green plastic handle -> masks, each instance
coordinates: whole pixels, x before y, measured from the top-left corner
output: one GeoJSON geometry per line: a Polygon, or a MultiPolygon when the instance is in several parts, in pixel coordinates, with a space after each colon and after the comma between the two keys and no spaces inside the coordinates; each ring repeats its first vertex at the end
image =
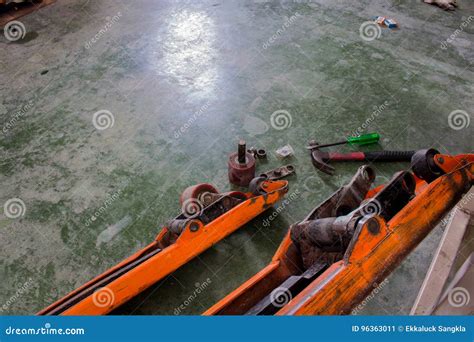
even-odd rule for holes
{"type": "Polygon", "coordinates": [[[361,135],[356,137],[348,137],[347,140],[349,144],[362,145],[372,144],[378,142],[380,138],[380,134],[373,132],[375,133],[370,133],[361,135]]]}

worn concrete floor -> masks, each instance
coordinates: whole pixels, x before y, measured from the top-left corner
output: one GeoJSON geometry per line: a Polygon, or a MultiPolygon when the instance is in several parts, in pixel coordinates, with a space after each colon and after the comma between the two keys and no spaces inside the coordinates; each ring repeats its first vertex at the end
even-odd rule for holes
{"type": "MultiPolygon", "coordinates": [[[[457,12],[448,13],[417,1],[260,1],[97,1],[63,0],[20,19],[27,31],[24,39],[13,43],[0,36],[0,125],[0,204],[16,197],[24,202],[22,217],[12,218],[0,214],[1,249],[0,292],[2,314],[33,314],[153,240],[162,224],[179,212],[178,196],[187,185],[208,181],[222,190],[230,189],[226,175],[226,157],[240,137],[271,152],[267,163],[258,164],[259,172],[282,164],[273,151],[286,143],[294,147],[297,176],[290,179],[290,191],[299,195],[267,228],[263,224],[265,213],[119,310],[118,313],[151,314],[173,314],[185,303],[179,314],[199,314],[268,263],[288,227],[352,177],[358,164],[337,165],[337,174],[330,178],[314,171],[304,146],[311,137],[323,142],[334,141],[357,130],[381,132],[383,139],[374,149],[415,149],[433,147],[448,153],[473,152],[473,124],[450,128],[448,117],[455,110],[464,111],[464,120],[471,120],[474,107],[473,27],[474,2],[461,0],[457,12]],[[379,39],[364,41],[359,32],[360,25],[378,14],[393,17],[402,25],[400,30],[382,29],[379,39]],[[100,131],[93,124],[94,112],[107,109],[113,116],[114,125],[100,131]],[[271,114],[280,109],[289,121],[282,128],[271,124],[271,114]],[[212,284],[189,303],[196,285],[210,279],[212,284]],[[456,31],[455,40],[445,43],[456,31]]],[[[438,227],[406,260],[361,312],[369,314],[408,314],[442,231],[438,227]]],[[[376,164],[379,184],[407,164],[376,164]]]]}

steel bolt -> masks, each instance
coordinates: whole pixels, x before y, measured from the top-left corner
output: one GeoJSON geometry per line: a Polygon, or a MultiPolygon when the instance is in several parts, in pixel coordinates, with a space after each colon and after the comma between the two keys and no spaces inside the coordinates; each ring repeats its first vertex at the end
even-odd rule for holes
{"type": "Polygon", "coordinates": [[[380,227],[379,223],[375,218],[371,218],[368,222],[367,224],[368,230],[372,235],[377,235],[380,231],[380,227]]]}
{"type": "Polygon", "coordinates": [[[238,162],[241,164],[245,164],[246,160],[246,144],[244,140],[240,140],[238,146],[238,162]]]}
{"type": "Polygon", "coordinates": [[[193,223],[192,221],[189,227],[191,232],[195,232],[199,230],[199,225],[198,223],[193,221],[193,223]]]}

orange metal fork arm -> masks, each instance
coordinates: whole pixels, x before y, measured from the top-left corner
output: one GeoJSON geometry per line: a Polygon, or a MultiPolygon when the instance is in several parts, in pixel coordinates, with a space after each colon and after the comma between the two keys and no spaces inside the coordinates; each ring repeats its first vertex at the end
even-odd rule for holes
{"type": "Polygon", "coordinates": [[[95,278],[84,284],[78,288],[74,290],[64,297],[41,311],[37,314],[40,314],[38,315],[47,314],[54,309],[55,311],[58,307],[68,304],[66,303],[80,293],[86,290],[96,284],[106,279],[111,276],[116,272],[134,263],[139,261],[139,259],[145,255],[152,253],[158,249],[158,245],[157,241],[154,241],[148,245],[141,250],[135,253],[114,266],[95,278]]]}
{"type": "MultiPolygon", "coordinates": [[[[106,285],[106,290],[101,294],[101,288],[93,295],[89,295],[59,314],[66,315],[100,315],[108,313],[132,298],[204,251],[252,219],[278,201],[287,191],[287,181],[277,181],[270,184],[269,193],[251,198],[236,206],[205,226],[201,224],[198,230],[193,232],[187,227],[175,243],[159,252],[140,264],[106,285]],[[107,295],[109,299],[105,304],[100,300],[101,295],[107,295]]],[[[146,251],[156,249],[156,241],[110,270],[92,280],[62,299],[43,310],[38,314],[47,314],[67,301],[76,294],[109,275],[114,271],[136,259],[146,251]]]]}
{"type": "Polygon", "coordinates": [[[446,173],[448,173],[456,169],[474,162],[474,154],[462,154],[453,156],[449,155],[441,154],[436,154],[433,159],[435,164],[442,170],[446,173]]]}
{"type": "MultiPolygon", "coordinates": [[[[377,218],[380,222],[380,234],[369,233],[365,222],[363,228],[357,230],[352,243],[347,250],[345,259],[333,264],[276,314],[335,314],[348,313],[373,290],[374,286],[388,275],[396,266],[431,230],[443,215],[448,212],[473,181],[473,168],[472,164],[467,167],[442,176],[430,184],[416,178],[416,196],[398,213],[386,225],[382,218],[377,218]]],[[[298,263],[298,259],[288,253],[295,247],[287,233],[270,264],[206,311],[203,315],[243,314],[284,281],[275,278],[274,274],[283,274],[288,271],[285,261],[298,263]]],[[[378,191],[371,193],[375,195],[378,191]]]]}
{"type": "Polygon", "coordinates": [[[352,250],[347,253],[345,259],[335,264],[301,292],[283,308],[277,312],[277,315],[347,314],[373,290],[374,286],[385,278],[405,256],[419,244],[433,228],[436,224],[457,202],[473,183],[474,164],[471,164],[449,174],[442,176],[433,182],[427,187],[385,225],[383,219],[377,218],[381,227],[380,232],[375,237],[368,232],[367,225],[363,226],[352,250]],[[366,245],[370,239],[377,239],[375,248],[366,245]]]}

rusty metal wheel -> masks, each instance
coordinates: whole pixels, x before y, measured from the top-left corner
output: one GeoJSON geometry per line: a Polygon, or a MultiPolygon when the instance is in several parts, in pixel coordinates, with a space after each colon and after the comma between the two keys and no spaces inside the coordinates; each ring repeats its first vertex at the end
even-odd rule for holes
{"type": "Polygon", "coordinates": [[[201,183],[196,185],[190,186],[183,191],[180,197],[180,202],[182,209],[183,214],[187,217],[191,218],[195,217],[201,213],[204,208],[215,200],[215,195],[219,194],[219,192],[213,185],[206,183],[201,183]]]}

